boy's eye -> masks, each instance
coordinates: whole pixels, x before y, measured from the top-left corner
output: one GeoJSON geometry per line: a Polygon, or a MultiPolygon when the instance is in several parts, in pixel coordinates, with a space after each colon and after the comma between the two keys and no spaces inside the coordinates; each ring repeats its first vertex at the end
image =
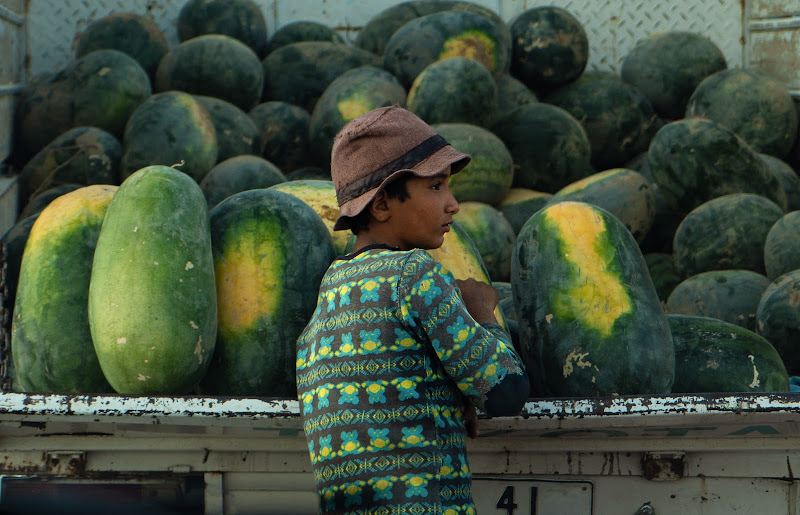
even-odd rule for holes
{"type": "Polygon", "coordinates": [[[437,190],[439,190],[442,184],[441,180],[436,182],[432,184],[432,189],[437,190]]]}

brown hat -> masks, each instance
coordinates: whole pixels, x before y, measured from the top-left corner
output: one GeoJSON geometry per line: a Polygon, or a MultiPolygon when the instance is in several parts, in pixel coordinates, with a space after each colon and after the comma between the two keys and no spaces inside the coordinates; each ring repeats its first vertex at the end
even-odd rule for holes
{"type": "Polygon", "coordinates": [[[410,173],[422,177],[435,175],[443,171],[447,166],[451,166],[451,174],[458,172],[470,162],[470,156],[458,151],[425,122],[409,111],[397,106],[376,108],[347,123],[334,138],[331,157],[331,174],[340,209],[339,216],[333,230],[349,229],[351,218],[359,214],[370,202],[381,188],[401,175],[410,173]]]}

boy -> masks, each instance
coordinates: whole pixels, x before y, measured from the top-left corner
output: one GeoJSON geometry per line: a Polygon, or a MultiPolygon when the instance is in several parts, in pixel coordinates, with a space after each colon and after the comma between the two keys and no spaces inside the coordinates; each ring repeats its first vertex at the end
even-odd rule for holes
{"type": "Polygon", "coordinates": [[[352,229],[356,236],[355,251],[334,261],[322,281],[317,309],[298,341],[296,377],[305,430],[323,513],[354,513],[475,514],[465,443],[467,434],[477,436],[475,405],[494,417],[518,414],[528,396],[529,384],[520,360],[493,313],[498,297],[494,287],[473,280],[458,281],[423,249],[439,248],[459,206],[448,187],[448,177],[465,167],[471,157],[454,149],[426,123],[405,109],[394,106],[373,110],[346,124],[333,141],[331,172],[341,211],[334,229],[352,229]]]}

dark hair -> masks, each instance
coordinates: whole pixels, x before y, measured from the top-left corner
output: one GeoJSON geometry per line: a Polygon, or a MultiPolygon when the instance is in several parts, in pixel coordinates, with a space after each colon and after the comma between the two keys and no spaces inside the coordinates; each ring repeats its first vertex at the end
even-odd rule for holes
{"type": "MultiPolygon", "coordinates": [[[[402,175],[398,178],[390,182],[382,188],[387,197],[396,199],[403,203],[409,196],[406,183],[408,179],[413,175],[407,173],[402,175]]],[[[360,231],[368,229],[370,220],[369,203],[366,208],[361,211],[358,215],[350,218],[350,228],[353,233],[357,235],[360,231]]]]}

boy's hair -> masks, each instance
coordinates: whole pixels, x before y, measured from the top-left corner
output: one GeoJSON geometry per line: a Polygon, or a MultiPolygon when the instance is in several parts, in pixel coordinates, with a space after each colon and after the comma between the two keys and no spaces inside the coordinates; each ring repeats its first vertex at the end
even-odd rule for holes
{"type": "MultiPolygon", "coordinates": [[[[401,202],[405,201],[409,196],[407,186],[407,182],[411,175],[404,175],[390,182],[382,188],[387,197],[399,200],[401,202]]],[[[360,231],[368,229],[371,215],[368,206],[355,216],[349,219],[350,228],[353,233],[357,235],[360,231]]]]}

